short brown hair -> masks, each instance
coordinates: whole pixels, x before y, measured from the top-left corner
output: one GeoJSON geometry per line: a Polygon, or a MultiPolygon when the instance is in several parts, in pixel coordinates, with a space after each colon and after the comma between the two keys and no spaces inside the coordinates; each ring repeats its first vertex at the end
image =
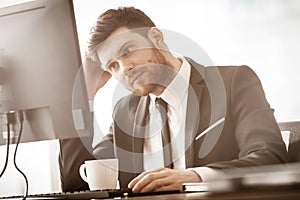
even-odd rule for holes
{"type": "Polygon", "coordinates": [[[155,25],[151,19],[142,11],[133,7],[120,7],[117,9],[110,9],[105,12],[99,16],[94,26],[91,28],[89,41],[88,42],[88,54],[91,55],[99,44],[108,38],[108,37],[112,32],[121,27],[125,27],[130,29],[139,28],[150,27],[154,27],[155,25]]]}

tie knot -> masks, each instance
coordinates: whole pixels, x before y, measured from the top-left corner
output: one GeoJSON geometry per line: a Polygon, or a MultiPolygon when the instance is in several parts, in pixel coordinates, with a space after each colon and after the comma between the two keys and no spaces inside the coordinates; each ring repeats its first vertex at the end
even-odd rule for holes
{"type": "Polygon", "coordinates": [[[155,103],[155,104],[157,108],[162,115],[162,113],[166,114],[167,112],[167,106],[168,104],[161,98],[156,98],[155,103]]]}

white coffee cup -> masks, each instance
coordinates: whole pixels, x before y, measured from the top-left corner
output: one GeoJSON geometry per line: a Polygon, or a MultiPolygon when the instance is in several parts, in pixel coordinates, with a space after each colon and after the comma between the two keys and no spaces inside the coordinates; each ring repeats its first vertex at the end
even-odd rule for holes
{"type": "Polygon", "coordinates": [[[79,173],[82,179],[86,182],[87,182],[91,191],[95,190],[108,189],[116,189],[118,181],[118,170],[119,166],[118,159],[103,159],[99,160],[91,160],[85,161],[85,163],[81,165],[79,169],[79,173]]]}

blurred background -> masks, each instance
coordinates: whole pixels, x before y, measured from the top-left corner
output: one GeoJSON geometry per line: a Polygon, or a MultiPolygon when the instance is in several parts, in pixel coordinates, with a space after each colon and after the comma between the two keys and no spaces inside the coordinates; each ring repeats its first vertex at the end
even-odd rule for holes
{"type": "MultiPolygon", "coordinates": [[[[215,65],[248,65],[256,72],[260,79],[271,107],[275,109],[275,116],[278,122],[300,120],[300,95],[299,91],[300,81],[300,1],[296,0],[189,0],[182,1],[172,0],[148,0],[74,0],[74,8],[81,51],[83,55],[90,29],[99,15],[110,8],[116,8],[120,6],[133,6],[142,10],[153,20],[157,27],[177,32],[193,41],[201,47],[215,65]]],[[[20,166],[26,169],[25,173],[32,174],[30,193],[54,192],[60,191],[58,167],[49,167],[50,163],[57,162],[58,144],[56,140],[39,142],[35,144],[39,151],[39,156],[32,149],[34,145],[24,143],[20,145],[19,155],[20,159],[20,166]],[[29,166],[41,165],[39,173],[35,173],[36,169],[29,166]],[[34,174],[40,174],[36,178],[34,174]],[[48,154],[50,158],[44,157],[48,154]]],[[[106,132],[111,120],[111,112],[113,104],[111,97],[117,84],[113,79],[102,89],[97,93],[94,104],[95,116],[95,131],[106,132]]],[[[7,172],[5,176],[10,178],[3,177],[0,181],[0,195],[22,193],[24,189],[22,177],[14,177],[12,182],[12,172],[7,172]]],[[[25,2],[20,0],[0,0],[0,7],[14,3],[25,2]]],[[[0,166],[3,166],[5,151],[4,146],[0,146],[0,166]]],[[[184,55],[193,57],[193,55],[185,55],[185,52],[179,52],[184,55]]],[[[1,29],[7,27],[0,27],[0,35],[1,29]]]]}

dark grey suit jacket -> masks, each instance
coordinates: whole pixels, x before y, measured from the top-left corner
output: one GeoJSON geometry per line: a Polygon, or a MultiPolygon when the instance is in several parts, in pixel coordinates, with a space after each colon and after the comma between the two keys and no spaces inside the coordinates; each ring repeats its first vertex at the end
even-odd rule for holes
{"type": "MultiPolygon", "coordinates": [[[[186,168],[204,166],[221,169],[279,163],[287,161],[287,152],[271,108],[267,101],[260,81],[254,72],[247,66],[230,66],[204,67],[188,58],[186,60],[192,65],[188,97],[185,132],[186,168]],[[215,122],[225,116],[225,121],[196,141],[196,136],[215,122]]],[[[143,171],[143,149],[145,128],[148,122],[148,107],[150,100],[148,96],[141,97],[130,95],[118,101],[113,113],[114,122],[109,133],[96,147],[94,151],[95,158],[103,158],[118,157],[120,165],[120,173],[119,178],[122,187],[126,187],[130,180],[143,171]]],[[[61,141],[61,151],[60,160],[62,183],[64,191],[76,190],[82,186],[82,182],[75,183],[71,181],[69,175],[78,170],[78,166],[86,159],[91,159],[91,155],[84,154],[84,149],[76,154],[69,154],[72,141],[61,141]],[[71,155],[71,160],[75,169],[68,168],[71,155]]],[[[80,148],[77,140],[77,147],[72,148],[80,148]]]]}

